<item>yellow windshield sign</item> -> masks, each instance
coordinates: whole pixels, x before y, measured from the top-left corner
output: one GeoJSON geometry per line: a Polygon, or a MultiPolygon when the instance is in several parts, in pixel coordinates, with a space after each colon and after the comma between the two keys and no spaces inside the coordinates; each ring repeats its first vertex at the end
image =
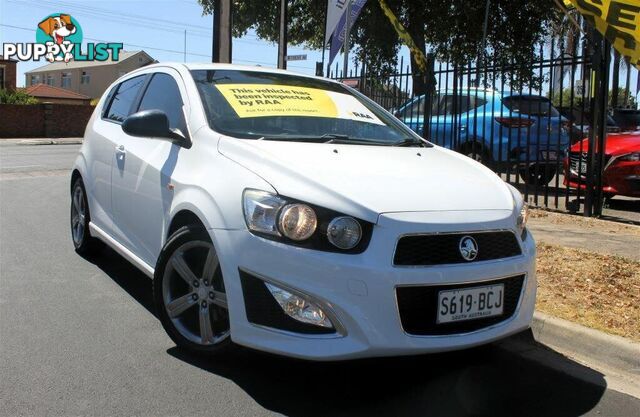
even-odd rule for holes
{"type": "Polygon", "coordinates": [[[633,65],[640,69],[640,0],[565,0],[565,4],[569,2],[602,34],[610,41],[615,49],[622,55],[628,58],[633,65]]]}
{"type": "Polygon", "coordinates": [[[358,121],[383,125],[379,118],[353,96],[336,92],[313,88],[283,85],[251,84],[222,84],[215,86],[240,118],[284,116],[316,117],[350,119],[358,121]]]}

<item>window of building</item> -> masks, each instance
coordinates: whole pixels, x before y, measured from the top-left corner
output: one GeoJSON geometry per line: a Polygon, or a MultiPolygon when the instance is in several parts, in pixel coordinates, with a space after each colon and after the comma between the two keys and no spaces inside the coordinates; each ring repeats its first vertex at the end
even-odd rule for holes
{"type": "Polygon", "coordinates": [[[46,78],[46,84],[52,86],[54,85],[54,79],[52,75],[47,75],[46,78]]]}
{"type": "Polygon", "coordinates": [[[4,67],[0,67],[0,89],[4,89],[5,87],[5,69],[4,67]]]}
{"type": "Polygon", "coordinates": [[[85,71],[83,71],[81,77],[81,84],[89,84],[90,82],[90,74],[89,74],[85,71]]]}
{"type": "Polygon", "coordinates": [[[31,75],[30,81],[30,85],[35,85],[40,83],[40,76],[38,75],[31,75]]]}
{"type": "Polygon", "coordinates": [[[151,80],[141,101],[138,111],[149,110],[161,110],[167,115],[171,128],[180,130],[183,134],[187,133],[185,120],[183,110],[183,103],[179,88],[174,78],[168,74],[164,73],[156,73],[151,80]]]}
{"type": "Polygon", "coordinates": [[[61,87],[63,88],[67,88],[67,89],[71,88],[71,73],[69,72],[64,72],[62,73],[61,82],[61,87]]]}
{"type": "Polygon", "coordinates": [[[124,121],[131,113],[133,103],[140,89],[144,83],[146,75],[135,77],[123,82],[118,86],[116,91],[106,112],[106,117],[111,120],[118,122],[124,121]]]}

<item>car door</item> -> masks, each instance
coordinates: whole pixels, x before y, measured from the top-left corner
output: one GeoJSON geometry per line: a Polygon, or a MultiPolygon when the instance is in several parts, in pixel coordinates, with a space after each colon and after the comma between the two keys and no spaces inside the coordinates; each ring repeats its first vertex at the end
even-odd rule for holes
{"type": "Polygon", "coordinates": [[[460,135],[466,128],[466,119],[461,122],[461,115],[466,109],[462,107],[469,97],[466,95],[459,95],[446,94],[441,96],[438,102],[433,105],[430,130],[436,144],[452,149],[456,149],[460,142],[460,135]]]}
{"type": "Polygon", "coordinates": [[[122,135],[121,123],[130,113],[131,108],[145,80],[145,76],[137,76],[114,86],[109,93],[100,115],[96,117],[89,133],[88,150],[90,154],[87,179],[87,190],[90,196],[89,200],[92,223],[109,235],[114,235],[113,228],[113,215],[111,182],[112,168],[115,162],[114,150],[122,135]]]}
{"type": "MultiPolygon", "coordinates": [[[[182,148],[164,139],[154,138],[133,137],[123,132],[122,139],[117,145],[117,155],[112,174],[112,204],[114,211],[114,227],[119,241],[147,264],[153,267],[160,252],[165,232],[165,220],[168,216],[173,195],[170,183],[179,153],[182,148]]],[[[166,68],[148,76],[142,93],[134,106],[134,112],[146,110],[160,110],[167,114],[171,128],[179,130],[187,135],[184,107],[184,86],[178,73],[166,68]]]]}
{"type": "Polygon", "coordinates": [[[397,113],[397,117],[405,123],[410,128],[419,135],[422,135],[422,131],[424,126],[424,121],[425,97],[421,96],[416,98],[411,102],[406,105],[397,113]]]}

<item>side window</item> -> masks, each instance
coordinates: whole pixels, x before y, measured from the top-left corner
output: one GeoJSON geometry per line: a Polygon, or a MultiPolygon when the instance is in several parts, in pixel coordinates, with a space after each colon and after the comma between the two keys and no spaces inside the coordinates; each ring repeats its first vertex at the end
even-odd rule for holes
{"type": "Polygon", "coordinates": [[[403,115],[405,118],[409,118],[416,117],[416,118],[421,117],[424,115],[425,104],[425,100],[424,96],[419,98],[419,100],[415,100],[410,106],[405,109],[403,115]]]}
{"type": "Polygon", "coordinates": [[[145,76],[139,76],[123,82],[119,86],[111,101],[110,105],[106,113],[106,118],[114,121],[121,122],[125,120],[131,113],[131,107],[140,89],[144,83],[145,76]]]}
{"type": "Polygon", "coordinates": [[[559,113],[549,100],[543,97],[531,96],[512,96],[503,98],[503,104],[514,113],[518,113],[530,116],[545,116],[558,117],[559,113]]]}
{"type": "Polygon", "coordinates": [[[445,115],[458,115],[466,113],[487,103],[488,101],[474,95],[469,95],[465,94],[456,96],[452,95],[444,95],[440,103],[439,109],[434,109],[434,114],[445,115]]]}
{"type": "Polygon", "coordinates": [[[187,134],[186,124],[183,111],[183,101],[177,83],[173,77],[164,73],[155,73],[145,92],[139,107],[138,111],[149,110],[162,110],[168,117],[171,128],[180,130],[183,134],[187,134]]]}

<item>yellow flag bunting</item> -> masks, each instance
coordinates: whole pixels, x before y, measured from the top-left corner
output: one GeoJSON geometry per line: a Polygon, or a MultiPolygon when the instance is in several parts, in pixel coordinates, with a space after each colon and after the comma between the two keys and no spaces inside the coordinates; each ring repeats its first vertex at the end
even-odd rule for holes
{"type": "Polygon", "coordinates": [[[383,11],[388,18],[401,39],[409,49],[420,69],[424,74],[427,70],[427,58],[421,49],[417,46],[412,38],[387,4],[385,0],[378,0],[383,11]]]}
{"type": "Polygon", "coordinates": [[[613,47],[622,55],[629,58],[632,64],[640,70],[640,0],[563,0],[566,5],[572,4],[585,18],[591,24],[612,43],[613,47]]]}

